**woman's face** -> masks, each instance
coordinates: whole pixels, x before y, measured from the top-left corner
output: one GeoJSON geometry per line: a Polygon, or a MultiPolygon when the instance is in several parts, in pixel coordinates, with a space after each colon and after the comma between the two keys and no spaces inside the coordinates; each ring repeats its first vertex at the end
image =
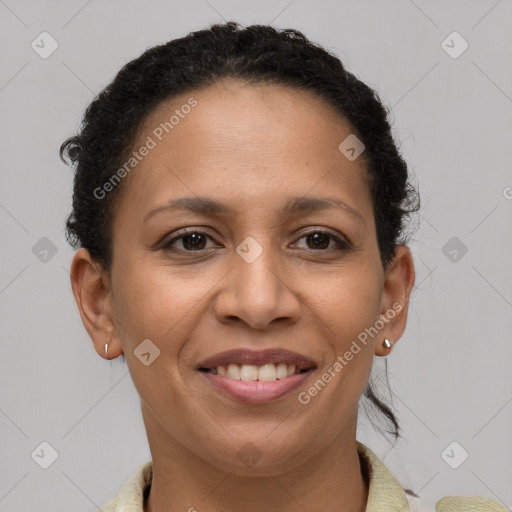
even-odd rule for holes
{"type": "Polygon", "coordinates": [[[133,151],[151,147],[127,176],[113,223],[113,262],[104,304],[114,322],[109,340],[94,331],[95,346],[100,354],[108,341],[110,357],[123,351],[140,398],[151,450],[190,453],[222,469],[243,474],[251,465],[278,473],[332,447],[334,443],[355,438],[358,401],[368,381],[374,355],[385,355],[380,345],[386,336],[396,341],[403,332],[412,271],[406,248],[401,248],[401,264],[384,273],[380,260],[364,156],[348,159],[337,147],[352,133],[350,126],[321,99],[311,93],[274,85],[250,85],[227,79],[214,86],[186,94],[160,105],[145,122],[133,151]],[[373,338],[367,331],[398,302],[406,309],[387,322],[373,338]]]}

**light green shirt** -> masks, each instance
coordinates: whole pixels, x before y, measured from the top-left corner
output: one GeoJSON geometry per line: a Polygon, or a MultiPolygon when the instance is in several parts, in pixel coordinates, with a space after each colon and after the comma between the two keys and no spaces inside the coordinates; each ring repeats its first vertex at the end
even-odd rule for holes
{"type": "MultiPolygon", "coordinates": [[[[369,491],[366,512],[410,512],[409,502],[404,490],[398,481],[390,472],[374,452],[358,441],[357,447],[361,460],[366,466],[369,476],[369,491]]],[[[152,480],[152,460],[142,465],[132,476],[121,489],[116,497],[103,507],[98,512],[143,512],[144,499],[150,488],[152,480]]],[[[444,498],[437,502],[435,512],[509,512],[510,510],[487,498],[479,497],[469,497],[452,496],[444,498]]]]}

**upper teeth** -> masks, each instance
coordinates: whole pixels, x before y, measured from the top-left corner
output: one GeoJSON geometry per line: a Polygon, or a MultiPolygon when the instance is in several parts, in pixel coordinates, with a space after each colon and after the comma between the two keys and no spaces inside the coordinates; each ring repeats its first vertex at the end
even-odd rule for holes
{"type": "Polygon", "coordinates": [[[230,364],[226,366],[219,366],[211,370],[213,373],[237,380],[248,381],[253,381],[257,380],[262,381],[274,381],[277,379],[283,379],[294,374],[296,369],[296,365],[289,365],[282,363],[276,365],[271,363],[260,366],[248,365],[230,364]]]}

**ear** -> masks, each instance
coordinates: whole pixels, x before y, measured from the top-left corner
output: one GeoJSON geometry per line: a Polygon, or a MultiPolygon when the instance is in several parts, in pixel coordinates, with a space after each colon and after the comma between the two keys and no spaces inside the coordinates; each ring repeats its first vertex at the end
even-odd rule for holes
{"type": "Polygon", "coordinates": [[[399,340],[405,330],[410,296],[415,280],[415,273],[414,264],[410,250],[406,245],[400,245],[397,248],[395,257],[389,265],[385,273],[385,278],[382,289],[380,318],[384,321],[385,325],[381,331],[375,347],[375,354],[379,356],[385,356],[389,354],[390,349],[385,347],[382,343],[386,337],[394,344],[399,340]]]}
{"type": "Polygon", "coordinates": [[[76,252],[72,261],[70,273],[72,291],[78,307],[83,324],[94,344],[95,349],[99,355],[107,359],[113,359],[122,354],[122,346],[117,333],[110,281],[108,274],[99,263],[95,262],[86,249],[82,248],[76,252]],[[105,353],[105,344],[108,344],[108,357],[105,353]]]}

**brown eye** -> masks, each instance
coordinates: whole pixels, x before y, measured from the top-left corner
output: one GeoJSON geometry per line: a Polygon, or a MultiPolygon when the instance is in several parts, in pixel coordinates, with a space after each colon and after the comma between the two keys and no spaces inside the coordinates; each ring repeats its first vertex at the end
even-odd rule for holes
{"type": "Polygon", "coordinates": [[[330,242],[331,238],[328,234],[318,232],[316,233],[310,234],[306,236],[307,241],[311,243],[310,248],[315,249],[327,249],[330,242]]]}
{"type": "Polygon", "coordinates": [[[199,250],[204,249],[206,238],[203,233],[191,233],[180,237],[182,241],[183,247],[187,250],[199,250]]]}
{"type": "Polygon", "coordinates": [[[213,240],[211,236],[199,231],[189,231],[173,238],[163,245],[163,249],[180,251],[185,252],[191,252],[205,250],[208,239],[213,240]]]}
{"type": "Polygon", "coordinates": [[[338,237],[329,232],[323,231],[313,231],[302,236],[299,240],[306,239],[306,248],[315,251],[324,251],[332,249],[337,250],[345,250],[350,247],[348,243],[342,240],[338,237]],[[330,246],[331,242],[334,242],[334,247],[330,246]]]}

